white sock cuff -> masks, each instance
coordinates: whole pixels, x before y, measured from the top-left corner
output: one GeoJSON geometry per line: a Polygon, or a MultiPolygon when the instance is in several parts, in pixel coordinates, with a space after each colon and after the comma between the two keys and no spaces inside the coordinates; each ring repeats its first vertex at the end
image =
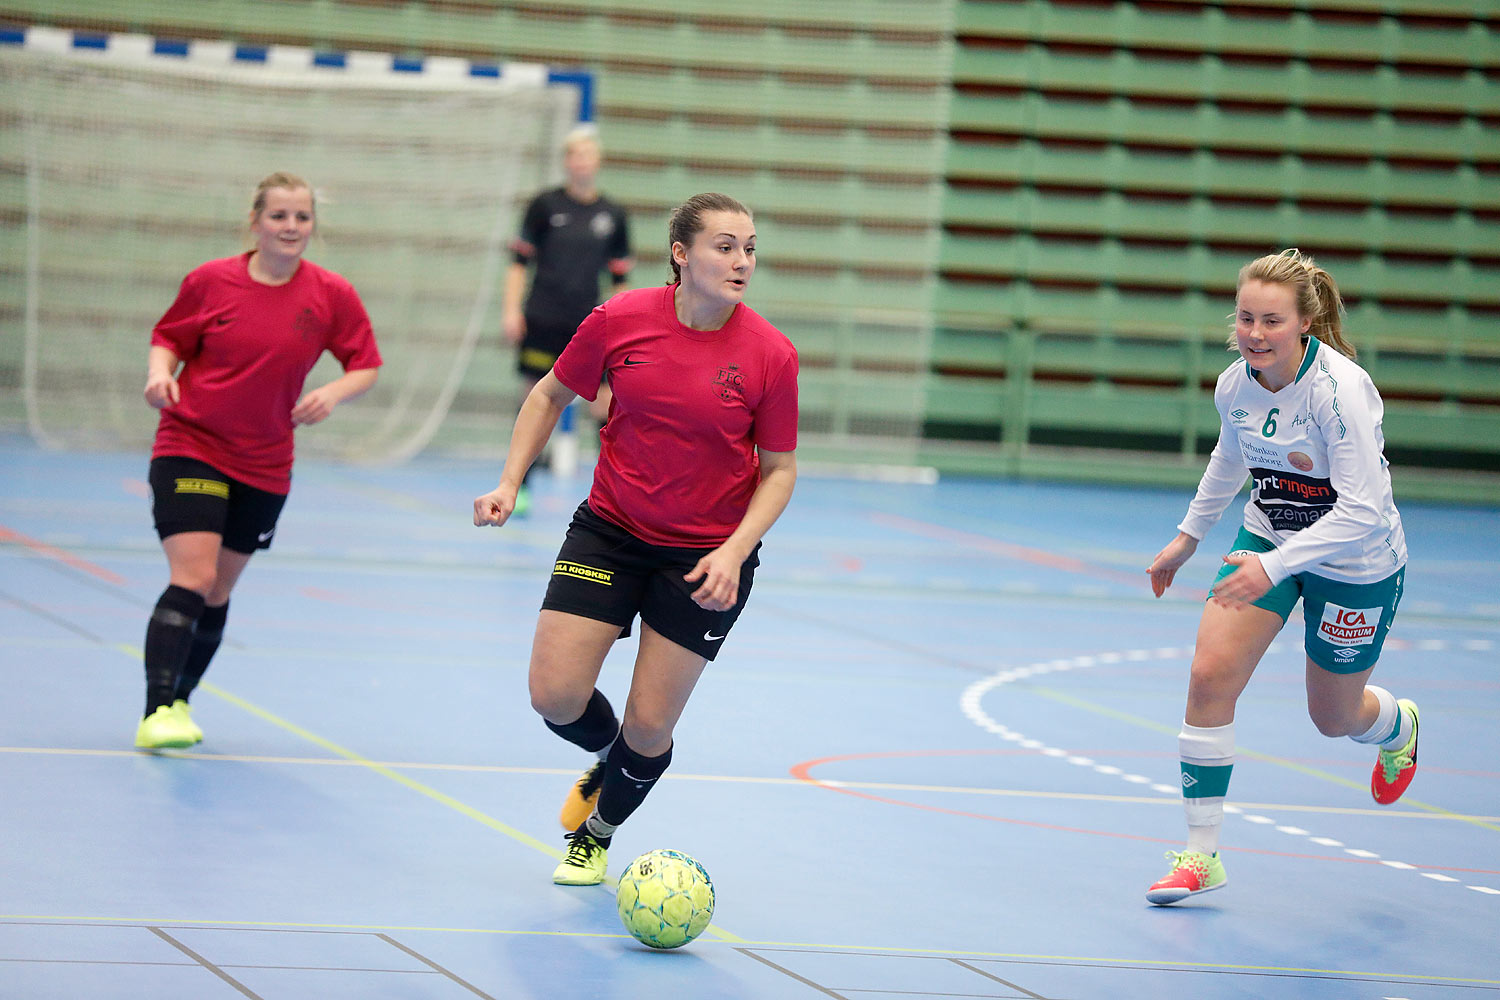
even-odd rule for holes
{"type": "Polygon", "coordinates": [[[1396,699],[1387,689],[1374,685],[1367,685],[1366,690],[1374,694],[1379,704],[1379,708],[1375,722],[1365,732],[1358,734],[1351,734],[1350,738],[1356,742],[1366,744],[1376,744],[1388,739],[1394,732],[1399,720],[1399,707],[1396,699]]]}
{"type": "Polygon", "coordinates": [[[1196,727],[1184,722],[1179,735],[1179,753],[1184,762],[1214,766],[1230,765],[1234,762],[1234,723],[1216,727],[1196,727]]]}
{"type": "Polygon", "coordinates": [[[1200,827],[1217,826],[1222,824],[1224,812],[1224,797],[1212,797],[1214,798],[1183,799],[1188,827],[1200,827]]]}

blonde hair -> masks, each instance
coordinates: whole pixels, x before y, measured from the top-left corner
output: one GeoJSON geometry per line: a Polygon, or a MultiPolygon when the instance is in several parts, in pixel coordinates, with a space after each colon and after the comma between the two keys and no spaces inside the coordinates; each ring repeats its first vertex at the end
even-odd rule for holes
{"type": "Polygon", "coordinates": [[[265,208],[266,196],[269,189],[280,188],[291,190],[306,189],[312,197],[314,205],[314,212],[316,216],[316,197],[310,184],[299,176],[286,172],[278,171],[267,176],[258,183],[253,198],[251,212],[252,218],[257,218],[265,208]]]}
{"type": "Polygon", "coordinates": [[[602,146],[597,125],[586,123],[574,127],[565,135],[562,145],[564,153],[572,151],[576,146],[586,143],[591,144],[602,153],[602,146]]]}
{"type": "MultiPolygon", "coordinates": [[[[1236,293],[1250,280],[1279,285],[1293,290],[1298,316],[1312,319],[1309,329],[1302,339],[1313,336],[1352,360],[1356,358],[1356,349],[1343,332],[1344,304],[1336,284],[1330,274],[1316,263],[1312,257],[1295,248],[1290,248],[1279,253],[1264,256],[1247,263],[1239,272],[1236,285],[1236,293]]],[[[1235,340],[1231,337],[1231,348],[1235,340]]]]}

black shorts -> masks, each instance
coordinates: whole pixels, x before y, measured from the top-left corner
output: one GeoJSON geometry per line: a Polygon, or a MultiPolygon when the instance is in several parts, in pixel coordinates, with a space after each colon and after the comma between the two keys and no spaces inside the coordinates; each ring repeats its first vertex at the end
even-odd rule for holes
{"type": "Polygon", "coordinates": [[[253,487],[228,476],[206,463],[193,458],[166,456],[151,460],[148,476],[152,492],[152,508],[155,527],[161,540],[181,532],[206,531],[220,534],[224,548],[244,554],[270,547],[278,519],[287,497],[253,487]]]}
{"type": "Polygon", "coordinates": [[[703,581],[688,582],[682,579],[712,548],[669,547],[650,544],[594,513],[585,501],[576,511],[555,564],[542,607],[620,626],[627,636],[635,615],[669,640],[713,661],[748,600],[758,562],[759,543],[742,566],[736,605],[725,611],[707,611],[690,598],[703,581]]]}
{"type": "Polygon", "coordinates": [[[532,316],[528,314],[526,318],[526,330],[517,353],[517,371],[532,378],[539,379],[548,373],[576,331],[578,323],[569,324],[532,316]]]}

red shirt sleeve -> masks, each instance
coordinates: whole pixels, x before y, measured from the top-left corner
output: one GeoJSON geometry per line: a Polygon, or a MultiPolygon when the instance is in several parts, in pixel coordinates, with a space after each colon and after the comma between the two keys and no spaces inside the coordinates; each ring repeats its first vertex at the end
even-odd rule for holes
{"type": "Polygon", "coordinates": [[[382,361],[367,312],[353,286],[342,281],[337,288],[338,300],[334,312],[336,323],[326,347],[347,371],[380,367],[382,361]]]}
{"type": "Polygon", "coordinates": [[[199,271],[195,270],[187,275],[181,283],[176,299],[154,326],[150,345],[168,348],[183,362],[197,356],[210,317],[204,311],[204,286],[199,271]]]}
{"type": "Polygon", "coordinates": [[[797,445],[799,360],[794,351],[771,380],[756,412],[753,439],[756,446],[766,451],[779,452],[795,451],[797,445]]]}
{"type": "Polygon", "coordinates": [[[565,387],[587,400],[594,401],[603,378],[606,347],[606,333],[608,322],[605,303],[593,309],[583,321],[553,366],[553,373],[565,387]]]}

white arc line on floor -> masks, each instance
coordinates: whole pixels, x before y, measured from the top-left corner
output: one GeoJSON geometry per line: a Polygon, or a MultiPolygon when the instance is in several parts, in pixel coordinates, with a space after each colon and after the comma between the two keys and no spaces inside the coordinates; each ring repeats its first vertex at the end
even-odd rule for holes
{"type": "MultiPolygon", "coordinates": [[[[960,698],[960,707],[965,717],[980,728],[1022,748],[1038,751],[1039,756],[1056,758],[1132,784],[1146,784],[1159,793],[1177,795],[1180,789],[1163,783],[1154,783],[1146,776],[1126,772],[1115,766],[1098,764],[1069,750],[1059,748],[1023,734],[989,716],[981,704],[985,695],[1003,685],[1034,677],[1109,664],[1192,657],[1192,648],[1165,647],[1101,653],[1047,661],[1002,670],[967,687],[960,698]]],[[[1405,862],[1382,859],[1378,853],[1358,848],[1343,847],[1342,842],[1326,837],[1315,837],[1300,827],[1279,824],[1275,818],[1246,812],[1226,802],[1224,809],[1225,815],[1240,815],[1249,823],[1273,827],[1286,835],[1306,838],[1312,843],[1328,847],[1342,847],[1345,854],[1365,860],[1377,860],[1383,866],[1400,870],[1414,870],[1433,881],[1461,883],[1458,879],[1422,870],[1417,866],[1405,862]]],[[[1477,885],[1466,885],[1469,889],[1483,894],[1500,896],[1500,889],[1477,885]]],[[[1279,639],[1267,651],[1272,652],[1284,645],[1279,639]]]]}

